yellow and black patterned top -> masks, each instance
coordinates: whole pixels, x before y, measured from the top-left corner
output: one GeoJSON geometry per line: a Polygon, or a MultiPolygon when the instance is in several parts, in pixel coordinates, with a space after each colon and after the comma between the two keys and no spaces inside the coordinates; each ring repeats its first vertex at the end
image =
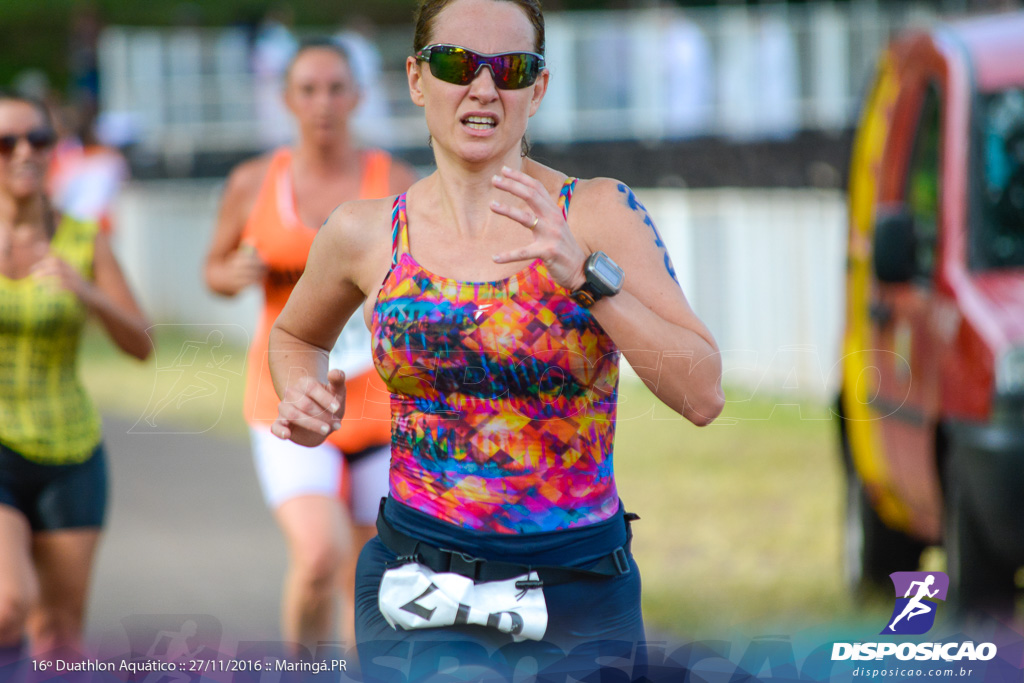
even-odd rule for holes
{"type": "MultiPolygon", "coordinates": [[[[30,275],[15,281],[0,275],[0,443],[33,461],[44,464],[64,464],[84,462],[101,440],[101,419],[77,376],[77,356],[80,334],[88,312],[74,294],[30,275]]],[[[93,280],[93,261],[97,224],[63,217],[51,242],[51,250],[88,280],[93,280]]]]}

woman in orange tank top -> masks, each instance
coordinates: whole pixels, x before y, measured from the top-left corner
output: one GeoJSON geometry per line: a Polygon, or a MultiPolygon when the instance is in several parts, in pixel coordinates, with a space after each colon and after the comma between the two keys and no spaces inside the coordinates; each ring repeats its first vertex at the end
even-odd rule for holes
{"type": "Polygon", "coordinates": [[[263,286],[264,304],[249,351],[244,413],[250,427],[258,475],[265,495],[286,538],[291,556],[284,587],[282,634],[285,641],[309,648],[330,637],[338,586],[345,587],[342,638],[352,643],[352,583],[357,552],[374,533],[373,523],[380,497],[387,494],[387,472],[390,456],[390,418],[387,392],[371,366],[368,331],[358,323],[345,333],[351,342],[345,350],[348,396],[363,396],[363,402],[349,403],[352,418],[321,447],[308,449],[274,439],[268,430],[277,413],[278,397],[268,376],[267,349],[268,333],[302,273],[318,228],[337,205],[348,200],[384,197],[404,191],[415,178],[411,169],[381,150],[359,150],[349,136],[349,121],[359,101],[359,90],[344,52],[332,42],[316,41],[301,45],[285,75],[284,100],[297,125],[297,143],[238,165],[228,180],[205,269],[206,285],[215,292],[230,297],[251,286],[263,286]]]}

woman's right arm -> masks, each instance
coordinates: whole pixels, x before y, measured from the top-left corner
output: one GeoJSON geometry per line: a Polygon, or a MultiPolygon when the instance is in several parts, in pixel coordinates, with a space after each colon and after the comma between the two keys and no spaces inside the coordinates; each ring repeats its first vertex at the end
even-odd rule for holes
{"type": "Polygon", "coordinates": [[[281,399],[278,418],[270,430],[277,436],[307,446],[319,445],[332,430],[338,429],[345,410],[344,374],[337,370],[328,371],[329,353],[346,323],[366,297],[365,284],[382,275],[374,268],[384,255],[373,249],[374,232],[367,227],[378,226],[386,241],[388,216],[386,199],[346,203],[338,207],[320,230],[312,245],[304,271],[270,332],[269,345],[269,364],[274,387],[281,399]]]}
{"type": "Polygon", "coordinates": [[[204,269],[205,282],[211,291],[226,296],[233,296],[249,286],[261,282],[267,269],[252,247],[242,244],[243,232],[269,164],[268,158],[260,158],[242,164],[235,169],[228,178],[217,221],[204,269]]]}

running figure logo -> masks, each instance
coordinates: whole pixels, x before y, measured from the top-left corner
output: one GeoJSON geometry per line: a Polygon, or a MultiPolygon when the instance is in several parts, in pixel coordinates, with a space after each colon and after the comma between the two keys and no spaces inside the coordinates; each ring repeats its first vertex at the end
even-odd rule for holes
{"type": "Polygon", "coordinates": [[[937,600],[945,601],[949,583],[948,576],[942,572],[895,572],[889,575],[895,587],[896,602],[892,615],[882,634],[918,635],[923,634],[930,630],[934,624],[937,608],[937,600]]]}
{"type": "Polygon", "coordinates": [[[183,432],[190,416],[193,418],[188,433],[202,433],[214,428],[222,416],[229,388],[242,382],[243,376],[241,370],[231,364],[232,356],[237,353],[227,341],[225,332],[235,326],[236,338],[246,338],[245,330],[235,325],[208,326],[204,325],[155,325],[153,335],[157,337],[175,335],[183,338],[174,358],[168,364],[166,356],[158,357],[154,384],[151,396],[143,414],[130,429],[128,433],[162,434],[176,431],[183,432]]]}

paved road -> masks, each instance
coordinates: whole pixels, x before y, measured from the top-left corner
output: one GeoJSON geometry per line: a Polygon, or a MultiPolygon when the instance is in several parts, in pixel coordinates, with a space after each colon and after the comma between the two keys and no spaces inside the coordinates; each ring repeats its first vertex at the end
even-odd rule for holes
{"type": "MultiPolygon", "coordinates": [[[[285,567],[284,543],[261,498],[246,442],[204,434],[132,434],[130,421],[106,418],[105,429],[112,480],[108,524],[95,568],[86,633],[88,647],[98,659],[122,666],[121,662],[212,660],[250,661],[270,655],[285,656],[278,627],[280,586],[285,567]]],[[[352,660],[349,652],[327,643],[317,657],[352,660]]],[[[233,681],[230,673],[217,673],[209,681],[233,681]]],[[[360,679],[355,667],[341,681],[360,679]]],[[[141,680],[166,682],[158,673],[141,680]]],[[[318,677],[303,676],[300,680],[319,681],[318,677]]]]}
{"type": "Polygon", "coordinates": [[[111,467],[111,496],[108,523],[95,570],[86,632],[90,642],[115,648],[126,639],[125,625],[149,621],[175,628],[183,621],[175,615],[193,615],[204,629],[219,623],[226,641],[278,639],[280,583],[285,567],[285,544],[262,501],[246,442],[228,440],[207,434],[129,434],[131,422],[106,418],[105,432],[111,467]],[[148,615],[164,615],[162,620],[148,615]]]}

